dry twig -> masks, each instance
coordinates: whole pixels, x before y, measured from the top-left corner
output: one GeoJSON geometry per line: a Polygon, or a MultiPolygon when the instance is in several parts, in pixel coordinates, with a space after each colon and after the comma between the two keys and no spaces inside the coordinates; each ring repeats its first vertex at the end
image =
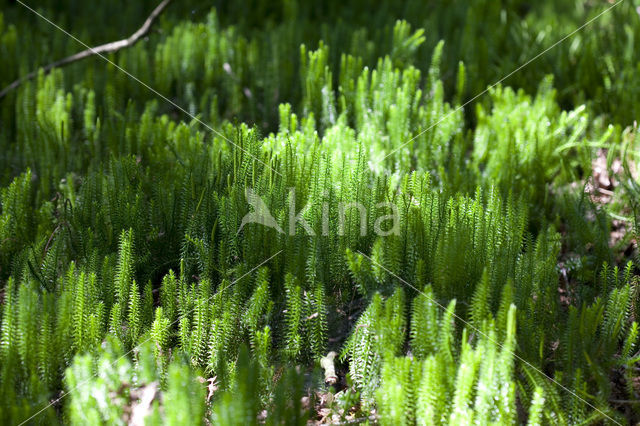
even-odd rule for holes
{"type": "MultiPolygon", "coordinates": [[[[89,48],[85,50],[47,65],[41,69],[46,74],[55,68],[59,68],[92,56],[112,53],[124,48],[131,47],[148,34],[155,21],[166,8],[172,0],[163,0],[152,12],[141,27],[128,38],[89,48]]],[[[37,77],[39,70],[36,70],[16,80],[0,92],[0,99],[1,99],[24,83],[37,77]]]]}

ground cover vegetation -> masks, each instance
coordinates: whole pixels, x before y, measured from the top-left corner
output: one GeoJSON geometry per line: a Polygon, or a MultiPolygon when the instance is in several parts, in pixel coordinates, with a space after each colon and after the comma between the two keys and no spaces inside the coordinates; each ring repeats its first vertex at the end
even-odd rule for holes
{"type": "MultiPolygon", "coordinates": [[[[0,419],[7,424],[283,424],[366,422],[373,424],[621,424],[640,421],[639,275],[638,232],[640,185],[636,171],[640,99],[640,3],[595,1],[537,2],[514,0],[371,2],[352,0],[315,2],[250,0],[239,2],[172,1],[147,36],[132,47],[107,55],[110,63],[96,56],[36,76],[0,99],[0,419]],[[242,221],[252,210],[249,193],[263,201],[280,229],[242,221]],[[545,49],[549,51],[499,84],[494,84],[545,49]],[[120,70],[118,65],[163,95],[164,100],[120,70]],[[553,45],[594,17],[590,26],[553,45]]],[[[0,89],[32,71],[85,48],[18,3],[3,1],[0,13],[0,89]]],[[[124,38],[136,30],[158,4],[154,1],[89,3],[72,0],[45,0],[29,5],[90,46],[124,38]]]]}

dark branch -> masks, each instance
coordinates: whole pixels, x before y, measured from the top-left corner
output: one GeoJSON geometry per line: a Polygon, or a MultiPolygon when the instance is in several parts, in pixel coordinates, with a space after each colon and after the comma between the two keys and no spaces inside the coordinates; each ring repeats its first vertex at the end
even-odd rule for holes
{"type": "MultiPolygon", "coordinates": [[[[43,72],[47,74],[52,70],[81,60],[96,55],[100,55],[112,53],[124,48],[132,46],[138,42],[142,38],[148,34],[155,21],[172,0],[163,0],[152,12],[140,28],[128,38],[89,48],[83,51],[49,64],[42,68],[43,72]]],[[[9,93],[14,90],[27,81],[34,79],[38,74],[40,70],[36,70],[18,79],[0,91],[0,99],[4,97],[9,93]]]]}

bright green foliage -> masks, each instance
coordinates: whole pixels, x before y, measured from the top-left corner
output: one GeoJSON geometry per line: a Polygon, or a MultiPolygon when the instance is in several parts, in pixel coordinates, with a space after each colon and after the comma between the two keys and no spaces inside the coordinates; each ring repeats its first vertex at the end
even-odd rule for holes
{"type": "Polygon", "coordinates": [[[32,193],[32,175],[29,169],[25,173],[15,178],[7,188],[3,188],[0,192],[0,205],[2,209],[0,217],[0,266],[4,269],[8,267],[16,251],[18,251],[24,241],[29,241],[33,238],[34,232],[34,219],[33,210],[31,207],[33,194],[32,193]]]}
{"type": "Polygon", "coordinates": [[[421,360],[426,358],[429,354],[434,352],[438,346],[438,331],[439,307],[434,299],[432,289],[428,285],[423,293],[414,298],[411,319],[411,329],[410,334],[411,350],[414,357],[421,360]]]}
{"type": "Polygon", "coordinates": [[[305,327],[307,335],[308,345],[315,359],[321,359],[326,353],[328,334],[326,297],[323,283],[318,282],[313,289],[306,293],[305,301],[307,316],[305,319],[305,327]]]}
{"type": "MultiPolygon", "coordinates": [[[[625,1],[517,72],[509,73],[606,8],[606,2],[438,1],[379,1],[374,8],[362,0],[213,2],[174,1],[147,38],[109,58],[192,114],[184,115],[114,67],[94,57],[36,77],[0,101],[0,419],[13,425],[44,409],[34,422],[88,424],[304,424],[323,403],[340,419],[388,424],[582,424],[638,421],[638,373],[639,304],[637,238],[639,184],[635,171],[640,62],[640,22],[634,1],[625,1]],[[341,353],[335,364],[340,381],[330,390],[313,369],[330,350],[341,353]],[[258,210],[257,197],[278,226],[243,221],[258,210]],[[509,78],[476,99],[475,95],[508,74],[509,78]],[[51,406],[64,390],[70,394],[51,406]]],[[[13,2],[0,11],[0,86],[79,47],[13,2]]],[[[95,3],[42,0],[37,9],[91,45],[117,39],[139,26],[156,1],[95,3]]]]}
{"type": "MultiPolygon", "coordinates": [[[[451,351],[452,347],[447,344],[440,346],[425,358],[394,357],[385,361],[382,370],[382,384],[376,394],[382,424],[458,424],[485,423],[510,424],[516,420],[515,392],[516,386],[513,369],[514,359],[512,352],[515,346],[515,326],[516,308],[512,305],[509,311],[506,327],[503,331],[506,335],[506,340],[498,343],[494,326],[484,327],[485,331],[477,337],[475,349],[469,342],[467,331],[463,332],[453,356],[451,351]]],[[[443,342],[459,341],[452,329],[443,328],[442,333],[448,334],[439,338],[443,342]]],[[[441,320],[447,321],[451,318],[445,313],[441,320]]]]}
{"type": "Polygon", "coordinates": [[[169,366],[167,385],[167,390],[164,398],[167,402],[165,407],[166,419],[159,421],[158,424],[184,425],[189,424],[199,424],[205,412],[205,404],[204,393],[202,387],[195,377],[193,372],[188,365],[182,364],[174,364],[169,366]]]}
{"type": "Polygon", "coordinates": [[[131,287],[131,292],[129,298],[128,314],[127,323],[129,328],[128,331],[130,338],[131,342],[135,344],[140,333],[141,325],[141,304],[139,290],[137,285],[135,281],[133,281],[131,287]]]}
{"type": "Polygon", "coordinates": [[[238,359],[238,371],[237,375],[234,379],[234,384],[232,389],[224,394],[214,408],[213,419],[214,424],[237,425],[249,424],[255,421],[258,415],[257,410],[260,404],[256,399],[259,395],[254,391],[259,388],[259,383],[258,370],[249,364],[247,349],[243,348],[238,359]]]}
{"type": "MultiPolygon", "coordinates": [[[[119,255],[114,282],[116,301],[122,306],[126,306],[128,303],[130,295],[135,291],[137,292],[137,286],[132,285],[133,262],[132,243],[132,230],[127,231],[123,231],[120,240],[119,255]]],[[[131,301],[132,304],[137,302],[131,301]]]]}
{"type": "Polygon", "coordinates": [[[385,362],[381,374],[381,380],[382,386],[376,391],[381,420],[380,424],[391,424],[404,425],[413,424],[415,420],[415,416],[413,410],[416,402],[417,390],[414,384],[420,382],[420,362],[415,361],[411,358],[405,357],[397,357],[385,362]]]}
{"type": "MultiPolygon", "coordinates": [[[[588,115],[584,106],[568,112],[560,111],[555,99],[556,93],[552,86],[552,80],[548,78],[542,82],[534,99],[521,91],[516,93],[511,89],[498,87],[489,91],[492,102],[490,114],[480,104],[477,111],[478,122],[473,142],[473,163],[484,180],[501,189],[504,194],[513,193],[527,193],[535,208],[534,213],[541,214],[539,207],[545,206],[548,202],[546,183],[553,178],[560,184],[577,180],[578,169],[584,170],[590,167],[590,146],[583,142],[591,142],[586,134],[588,123],[588,115]],[[539,119],[528,120],[532,116],[539,119]]],[[[603,136],[600,141],[593,141],[594,146],[605,146],[607,136],[603,136]]]]}
{"type": "Polygon", "coordinates": [[[542,424],[542,414],[545,400],[544,399],[544,395],[542,389],[538,387],[535,391],[533,400],[532,400],[530,408],[529,417],[527,424],[529,426],[537,426],[542,424]]]}
{"type": "Polygon", "coordinates": [[[150,345],[142,345],[137,356],[136,364],[132,364],[123,352],[123,348],[110,338],[104,352],[99,356],[85,355],[76,357],[66,376],[68,389],[84,386],[91,388],[92,393],[82,392],[73,392],[68,403],[71,423],[76,424],[126,424],[130,422],[144,422],[144,424],[167,424],[176,425],[199,424],[198,419],[204,415],[204,389],[188,366],[176,360],[169,367],[166,385],[162,385],[154,369],[154,356],[150,345]]]}
{"type": "Polygon", "coordinates": [[[302,331],[301,327],[302,323],[303,309],[302,291],[292,275],[288,275],[285,279],[285,288],[287,303],[287,307],[285,315],[286,331],[286,350],[287,356],[294,359],[300,354],[302,347],[302,331]]]}
{"type": "Polygon", "coordinates": [[[157,359],[164,359],[163,355],[169,350],[170,328],[170,323],[168,318],[164,314],[163,307],[158,307],[155,312],[155,318],[150,331],[152,339],[155,345],[154,348],[154,354],[157,359]]]}
{"type": "Polygon", "coordinates": [[[354,331],[345,344],[342,354],[342,358],[348,358],[351,378],[356,386],[361,392],[366,403],[380,382],[380,370],[382,361],[398,354],[402,348],[405,338],[405,294],[401,287],[389,298],[384,301],[378,293],[374,296],[370,305],[359,319],[355,326],[354,331]]]}
{"type": "Polygon", "coordinates": [[[247,303],[247,308],[243,318],[244,326],[248,329],[251,346],[256,351],[259,347],[263,350],[268,349],[261,346],[264,342],[260,339],[260,334],[273,307],[273,303],[270,299],[268,275],[268,268],[261,268],[258,272],[256,279],[256,286],[254,291],[247,303]]]}

